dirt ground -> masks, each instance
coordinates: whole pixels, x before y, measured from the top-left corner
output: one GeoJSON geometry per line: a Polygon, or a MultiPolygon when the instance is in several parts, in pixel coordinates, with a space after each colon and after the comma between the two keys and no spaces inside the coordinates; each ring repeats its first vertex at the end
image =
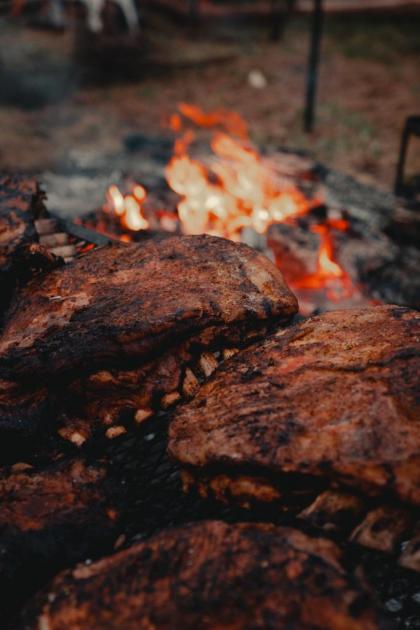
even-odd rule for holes
{"type": "MultiPolygon", "coordinates": [[[[73,152],[117,152],[124,137],[130,132],[162,133],[162,124],[181,101],[197,104],[207,110],[225,108],[237,111],[247,120],[253,139],[261,145],[280,145],[307,151],[329,166],[343,170],[386,189],[393,187],[401,131],[406,116],[420,112],[420,19],[420,15],[408,17],[367,18],[329,17],[326,22],[320,69],[316,126],[311,135],[302,132],[302,120],[305,78],[308,50],[309,19],[300,17],[289,22],[281,42],[269,42],[266,27],[230,25],[214,30],[204,28],[197,36],[160,16],[147,19],[141,48],[136,45],[107,47],[106,52],[72,25],[64,34],[43,32],[23,25],[21,20],[0,19],[0,85],[0,168],[37,172],[58,169],[64,158],[73,152]],[[254,87],[249,76],[256,70],[263,87],[254,87]]],[[[418,137],[411,144],[408,166],[409,174],[420,173],[420,141],[418,137]]]]}

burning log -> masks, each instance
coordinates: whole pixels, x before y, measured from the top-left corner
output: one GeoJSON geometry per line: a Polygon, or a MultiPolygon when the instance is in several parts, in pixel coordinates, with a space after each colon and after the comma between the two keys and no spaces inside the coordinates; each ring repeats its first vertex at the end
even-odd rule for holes
{"type": "Polygon", "coordinates": [[[365,590],[355,578],[345,573],[338,548],[330,541],[312,538],[294,529],[260,524],[226,524],[219,521],[207,521],[165,531],[148,540],[88,566],[80,565],[57,576],[46,589],[27,606],[21,616],[20,628],[65,627],[70,630],[83,627],[146,628],[155,627],[163,629],[178,628],[194,629],[204,625],[209,628],[262,626],[273,629],[291,627],[306,629],[312,627],[328,629],[360,627],[369,630],[381,627],[381,616],[365,590]]]}

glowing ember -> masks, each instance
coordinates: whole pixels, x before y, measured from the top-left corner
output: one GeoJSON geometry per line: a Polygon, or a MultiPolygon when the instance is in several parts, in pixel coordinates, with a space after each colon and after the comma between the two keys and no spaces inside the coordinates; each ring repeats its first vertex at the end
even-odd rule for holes
{"type": "Polygon", "coordinates": [[[105,212],[112,212],[119,216],[124,226],[129,229],[135,231],[149,228],[149,223],[142,213],[142,205],[147,196],[146,190],[140,185],[135,185],[131,195],[123,195],[116,185],[111,185],[107,192],[107,203],[104,207],[105,212]]]}
{"type": "Polygon", "coordinates": [[[300,279],[294,282],[294,288],[299,289],[319,289],[326,288],[329,299],[337,301],[344,298],[350,297],[354,292],[353,284],[348,276],[338,263],[333,260],[334,254],[334,250],[331,232],[331,228],[343,231],[348,230],[348,225],[346,221],[340,220],[327,220],[325,224],[312,226],[311,230],[319,234],[321,239],[318,255],[317,270],[315,273],[304,276],[300,279]]]}

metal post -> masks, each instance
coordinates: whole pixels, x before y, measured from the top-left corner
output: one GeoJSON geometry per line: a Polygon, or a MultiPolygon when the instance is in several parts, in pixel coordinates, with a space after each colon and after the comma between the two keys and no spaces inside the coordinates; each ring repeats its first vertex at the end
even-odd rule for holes
{"type": "Polygon", "coordinates": [[[409,193],[409,187],[405,184],[404,177],[405,166],[409,142],[411,135],[420,137],[420,116],[414,116],[410,116],[406,119],[401,138],[400,149],[396,173],[396,178],[394,190],[396,195],[403,195],[409,193]]]}
{"type": "Polygon", "coordinates": [[[306,96],[304,116],[304,131],[311,132],[313,127],[315,112],[315,104],[317,84],[318,74],[318,68],[320,53],[324,15],[323,5],[322,0],[314,0],[314,7],[312,19],[312,27],[307,74],[306,87],[306,96]]]}

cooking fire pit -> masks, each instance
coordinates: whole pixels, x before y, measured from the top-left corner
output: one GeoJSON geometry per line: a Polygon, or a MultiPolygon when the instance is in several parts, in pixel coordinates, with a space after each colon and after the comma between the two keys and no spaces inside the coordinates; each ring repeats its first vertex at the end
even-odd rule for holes
{"type": "MultiPolygon", "coordinates": [[[[199,484],[189,488],[188,475],[167,451],[169,426],[179,412],[215,386],[219,370],[242,369],[241,383],[250,384],[261,375],[256,368],[243,369],[242,362],[275,336],[286,340],[311,315],[348,308],[371,309],[384,304],[402,305],[381,311],[399,327],[407,316],[418,322],[419,295],[417,235],[419,223],[416,209],[318,165],[306,157],[275,149],[261,155],[250,142],[244,121],[228,111],[209,114],[186,104],[167,122],[175,134],[174,152],[167,163],[159,157],[166,174],[152,186],[137,176],[109,186],[102,208],[81,214],[74,223],[47,212],[35,182],[12,176],[1,179],[0,211],[15,213],[13,239],[6,228],[0,244],[7,241],[1,278],[10,304],[2,303],[2,335],[0,347],[0,430],[3,434],[1,485],[7,511],[0,523],[2,613],[10,627],[45,627],[64,594],[47,590],[51,577],[81,561],[74,574],[88,575],[94,558],[122,552],[170,527],[212,519],[228,522],[271,523],[332,540],[341,550],[346,574],[366,583],[380,603],[380,613],[398,628],[420,628],[419,505],[396,497],[390,490],[371,495],[338,479],[330,486],[315,476],[302,491],[302,479],[288,477],[291,492],[279,501],[253,502],[241,485],[240,501],[218,501],[199,484]],[[148,324],[143,342],[138,342],[138,312],[148,324]],[[211,145],[194,137],[197,126],[209,133],[211,145]],[[300,301],[300,313],[278,269],[300,301]],[[183,285],[190,287],[182,299],[176,292],[183,285]],[[128,274],[131,288],[121,289],[128,274]]],[[[417,422],[409,361],[416,361],[415,336],[388,361],[402,361],[402,381],[397,417],[417,422]]],[[[140,157],[144,138],[131,138],[131,151],[140,157]]],[[[295,436],[294,418],[290,417],[282,444],[295,436]]],[[[248,465],[246,484],[260,475],[259,467],[248,465]]],[[[264,439],[255,426],[255,443],[264,439]]],[[[413,476],[420,464],[413,459],[413,476]]],[[[312,320],[316,330],[323,320],[312,320]]]]}

